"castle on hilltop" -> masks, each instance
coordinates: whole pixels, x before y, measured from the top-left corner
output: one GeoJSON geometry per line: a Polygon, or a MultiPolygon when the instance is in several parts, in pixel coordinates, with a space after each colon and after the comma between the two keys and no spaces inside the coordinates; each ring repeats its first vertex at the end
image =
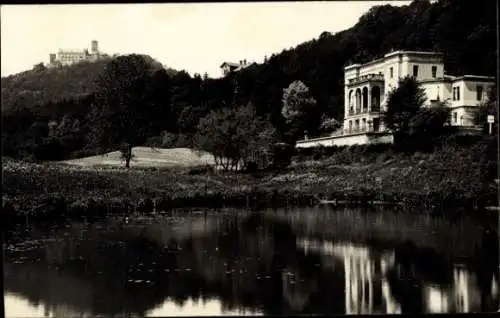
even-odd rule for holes
{"type": "Polygon", "coordinates": [[[63,65],[69,65],[77,63],[84,61],[93,61],[110,56],[99,51],[98,41],[94,40],[91,43],[91,48],[90,52],[86,49],[78,50],[80,49],[59,49],[58,53],[53,53],[49,54],[49,63],[46,67],[53,67],[63,65]]]}
{"type": "Polygon", "coordinates": [[[400,79],[410,76],[419,82],[427,97],[426,108],[444,101],[451,111],[450,125],[462,128],[474,128],[473,113],[479,105],[487,100],[489,92],[495,84],[495,77],[472,75],[453,76],[445,74],[443,54],[438,52],[397,51],[388,53],[382,58],[362,64],[352,64],[344,68],[344,114],[343,127],[329,136],[312,139],[305,139],[297,142],[297,147],[305,148],[319,146],[340,146],[358,144],[385,143],[393,143],[392,133],[386,128],[382,120],[383,114],[387,109],[387,98],[392,90],[398,87],[400,79]]]}

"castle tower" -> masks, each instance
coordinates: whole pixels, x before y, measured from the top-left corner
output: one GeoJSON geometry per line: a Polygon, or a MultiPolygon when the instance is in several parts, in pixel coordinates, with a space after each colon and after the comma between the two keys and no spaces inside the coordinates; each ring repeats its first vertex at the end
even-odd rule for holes
{"type": "Polygon", "coordinates": [[[94,54],[98,53],[98,41],[94,40],[92,40],[91,45],[91,53],[94,54]]]}
{"type": "Polygon", "coordinates": [[[56,54],[49,54],[49,60],[50,64],[54,64],[56,61],[56,54]]]}

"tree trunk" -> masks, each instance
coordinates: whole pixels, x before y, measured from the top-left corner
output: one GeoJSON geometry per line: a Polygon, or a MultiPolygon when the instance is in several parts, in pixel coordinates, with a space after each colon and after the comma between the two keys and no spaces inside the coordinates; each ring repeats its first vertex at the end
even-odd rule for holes
{"type": "Polygon", "coordinates": [[[221,157],[221,166],[224,171],[228,171],[228,162],[227,158],[223,157],[221,157]]]}
{"type": "Polygon", "coordinates": [[[130,163],[132,156],[132,147],[131,145],[127,145],[126,149],[125,158],[125,166],[127,169],[130,168],[130,163]]]}
{"type": "Polygon", "coordinates": [[[232,171],[236,171],[237,165],[237,161],[236,159],[232,159],[231,162],[231,169],[232,171]]]}

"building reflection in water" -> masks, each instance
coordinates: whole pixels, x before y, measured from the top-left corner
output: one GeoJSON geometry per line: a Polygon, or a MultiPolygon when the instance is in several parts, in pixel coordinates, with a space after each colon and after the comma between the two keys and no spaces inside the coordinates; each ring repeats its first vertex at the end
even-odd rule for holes
{"type": "MultiPolygon", "coordinates": [[[[446,313],[451,312],[462,313],[481,312],[481,292],[479,289],[476,275],[465,268],[457,265],[453,270],[453,284],[450,286],[446,286],[442,287],[433,285],[425,286],[423,291],[426,301],[426,308],[429,313],[446,313]]],[[[490,293],[490,297],[493,299],[497,296],[493,293],[490,293]]],[[[492,286],[497,284],[492,276],[492,286]]]]}
{"type": "Polygon", "coordinates": [[[454,291],[455,305],[458,312],[468,313],[468,312],[480,310],[480,293],[476,286],[477,286],[477,281],[473,275],[472,276],[470,272],[463,268],[454,268],[454,291]]]}
{"type": "Polygon", "coordinates": [[[401,314],[401,305],[394,299],[388,279],[385,277],[388,271],[394,264],[394,253],[387,253],[381,257],[380,261],[381,275],[381,279],[382,297],[384,301],[385,305],[385,312],[388,314],[401,314]]]}
{"type": "Polygon", "coordinates": [[[389,253],[380,255],[373,255],[368,248],[345,243],[336,244],[329,242],[321,243],[305,240],[299,244],[307,251],[314,250],[332,256],[342,261],[344,265],[345,289],[345,314],[352,314],[389,313],[401,313],[401,306],[397,303],[392,295],[389,284],[383,275],[394,260],[393,254],[389,253]]]}
{"type": "Polygon", "coordinates": [[[427,312],[432,313],[445,313],[449,312],[450,306],[449,292],[445,290],[441,290],[438,286],[424,286],[423,289],[424,297],[424,301],[426,306],[427,312]]]}
{"type": "Polygon", "coordinates": [[[336,246],[334,249],[334,254],[343,254],[345,270],[346,314],[365,314],[373,312],[373,276],[375,275],[374,270],[373,261],[370,260],[368,254],[368,249],[364,248],[358,248],[351,246],[336,246]]]}
{"type": "MultiPolygon", "coordinates": [[[[345,278],[345,308],[346,314],[364,314],[375,313],[398,314],[402,313],[402,306],[395,298],[387,274],[392,269],[397,267],[393,251],[377,253],[371,251],[368,247],[358,246],[347,243],[337,243],[304,240],[298,244],[308,251],[317,251],[324,255],[330,255],[343,262],[345,278]],[[380,295],[380,300],[375,299],[380,295]]],[[[458,313],[481,312],[481,296],[476,275],[465,267],[454,266],[453,271],[453,280],[451,284],[434,284],[424,280],[419,283],[425,312],[432,313],[447,313],[454,312],[458,313]]],[[[489,293],[489,297],[493,299],[497,296],[495,292],[498,288],[497,283],[492,276],[492,289],[489,293]]]]}

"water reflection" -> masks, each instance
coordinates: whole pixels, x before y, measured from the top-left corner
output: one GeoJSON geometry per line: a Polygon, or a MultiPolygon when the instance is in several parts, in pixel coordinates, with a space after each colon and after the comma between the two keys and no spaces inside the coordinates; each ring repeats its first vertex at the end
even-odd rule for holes
{"type": "MultiPolygon", "coordinates": [[[[98,315],[73,308],[65,304],[32,303],[26,300],[22,296],[8,292],[4,294],[5,306],[8,310],[7,317],[55,317],[65,318],[68,317],[103,317],[108,315],[98,315]]],[[[200,299],[189,299],[183,305],[179,305],[172,301],[168,301],[157,307],[146,312],[145,316],[151,317],[172,316],[191,316],[195,315],[204,316],[217,316],[222,315],[227,316],[258,315],[261,313],[247,310],[230,310],[224,307],[220,300],[212,300],[204,301],[200,299]]],[[[124,312],[123,314],[118,314],[119,317],[128,316],[126,317],[142,316],[124,312]]]]}
{"type": "MultiPolygon", "coordinates": [[[[357,246],[351,243],[320,242],[304,239],[299,244],[307,251],[314,251],[343,260],[345,281],[345,309],[347,314],[385,313],[389,314],[422,312],[429,313],[446,313],[453,312],[464,313],[481,311],[485,306],[480,297],[489,298],[490,306],[486,305],[489,311],[496,309],[494,304],[498,305],[498,296],[496,292],[498,285],[495,277],[491,275],[491,291],[486,290],[481,291],[477,279],[479,275],[460,265],[452,266],[453,281],[449,283],[445,282],[438,283],[421,268],[412,263],[409,270],[404,268],[406,264],[400,264],[408,261],[402,259],[391,249],[381,253],[364,246],[357,246]]],[[[436,260],[426,259],[427,262],[437,264],[436,260]]]]}
{"type": "MultiPolygon", "coordinates": [[[[90,224],[72,223],[60,228],[32,229],[26,237],[18,236],[5,247],[5,298],[7,315],[40,317],[139,316],[314,314],[425,313],[491,311],[498,307],[498,284],[495,275],[495,261],[479,266],[475,259],[485,260],[486,253],[492,253],[491,247],[475,250],[442,245],[448,235],[455,243],[465,229],[469,234],[466,240],[474,240],[474,232],[461,224],[455,228],[446,223],[437,224],[451,231],[441,233],[441,241],[430,240],[423,231],[421,241],[417,233],[402,240],[372,234],[370,240],[362,239],[363,231],[370,230],[372,217],[352,210],[352,216],[362,231],[352,233],[351,238],[342,228],[350,225],[346,210],[331,214],[318,211],[277,211],[270,213],[202,215],[186,214],[163,218],[135,220],[129,224],[121,224],[120,220],[110,219],[90,224]],[[469,264],[458,266],[453,260],[452,253],[468,256],[469,264]],[[441,252],[451,248],[450,255],[441,252]]],[[[406,219],[398,225],[403,228],[420,221],[406,219]]],[[[387,226],[396,231],[398,224],[391,223],[387,226]]],[[[375,217],[378,228],[383,215],[375,217]]]]}

